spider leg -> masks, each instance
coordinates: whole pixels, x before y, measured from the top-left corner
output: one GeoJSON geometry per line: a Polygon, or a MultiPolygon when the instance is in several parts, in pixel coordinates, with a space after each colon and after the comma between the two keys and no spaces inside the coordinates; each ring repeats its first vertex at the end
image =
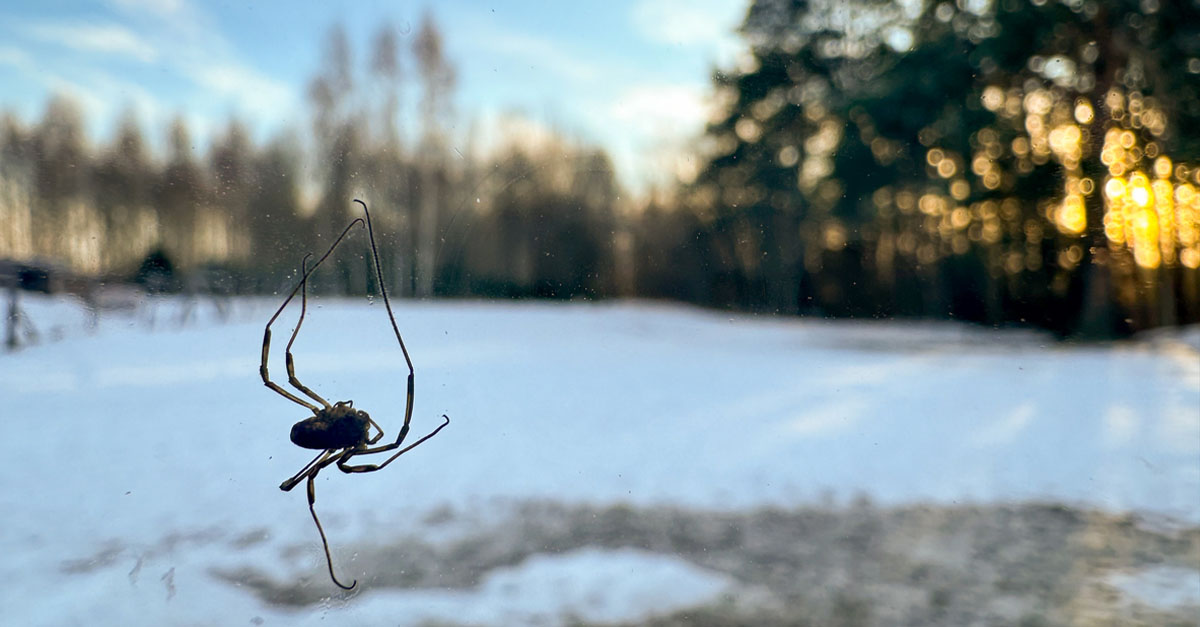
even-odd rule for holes
{"type": "Polygon", "coordinates": [[[375,243],[369,212],[366,204],[362,200],[354,199],[354,201],[363,207],[366,218],[366,224],[379,286],[392,327],[399,343],[410,371],[410,390],[411,388],[411,378],[414,372],[413,365],[405,344],[400,333],[387,295],[385,283],[382,273],[379,257],[375,243]]]}
{"type": "Polygon", "coordinates": [[[441,430],[450,423],[449,417],[443,414],[444,422],[431,432],[418,440],[397,452],[380,464],[370,464],[351,466],[346,464],[352,457],[394,450],[400,446],[407,429],[407,423],[402,430],[401,434],[395,443],[374,448],[367,448],[360,450],[354,448],[338,459],[337,464],[339,469],[346,473],[365,473],[380,470],[405,453],[433,437],[441,430]]]}
{"type": "MultiPolygon", "coordinates": [[[[374,449],[364,448],[350,452],[348,455],[339,460],[338,465],[344,472],[370,472],[366,470],[346,470],[345,461],[356,455],[393,450],[402,444],[409,431],[414,404],[415,392],[413,375],[410,371],[407,381],[407,395],[405,415],[403,423],[396,440],[393,444],[374,449]]],[[[368,444],[375,444],[383,435],[382,429],[372,419],[370,424],[375,424],[380,433],[368,441],[368,444]]],[[[372,471],[379,468],[373,468],[372,471]]]]}
{"type": "Polygon", "coordinates": [[[367,441],[367,444],[373,445],[380,439],[383,437],[384,433],[382,428],[372,419],[368,415],[367,419],[370,425],[375,427],[378,433],[367,441]]]}
{"type": "Polygon", "coordinates": [[[260,370],[260,374],[265,385],[286,398],[311,410],[315,414],[320,410],[314,405],[298,397],[270,380],[268,370],[268,359],[271,335],[271,326],[305,283],[308,276],[331,255],[333,251],[356,224],[363,224],[362,219],[355,218],[346,228],[333,243],[329,249],[316,263],[313,267],[304,272],[300,282],[292,291],[270,319],[265,327],[260,370]]]}
{"type": "Polygon", "coordinates": [[[332,565],[332,559],[325,533],[314,508],[315,500],[315,490],[314,479],[321,467],[320,465],[311,471],[308,475],[307,484],[307,492],[310,511],[321,537],[331,579],[336,585],[345,590],[351,590],[357,585],[357,579],[353,580],[351,584],[347,586],[339,581],[334,573],[332,565]]]}
{"type": "MultiPolygon", "coordinates": [[[[386,290],[386,282],[383,276],[376,244],[373,235],[373,229],[367,205],[362,200],[353,199],[363,207],[371,250],[379,287],[392,328],[404,355],[409,372],[407,379],[407,394],[404,421],[395,443],[382,447],[352,452],[338,462],[339,468],[346,472],[371,472],[385,466],[401,454],[434,435],[450,422],[445,415],[446,421],[433,432],[378,466],[371,465],[363,466],[347,466],[343,463],[353,456],[396,449],[401,445],[409,430],[414,407],[415,391],[415,370],[410,356],[395,319],[386,290]],[[355,468],[359,470],[346,470],[355,468]]],[[[380,433],[367,443],[374,444],[383,436],[382,429],[379,429],[380,433]]]]}
{"type": "Polygon", "coordinates": [[[300,382],[296,376],[292,347],[297,337],[306,314],[307,296],[306,282],[308,274],[307,263],[312,254],[308,252],[302,260],[301,266],[304,277],[301,281],[301,312],[297,323],[286,346],[285,353],[285,362],[290,384],[329,410],[330,405],[325,399],[300,382]]]}
{"type": "Polygon", "coordinates": [[[334,583],[345,590],[351,590],[357,585],[356,579],[348,586],[341,583],[333,572],[332,560],[326,536],[315,510],[315,478],[320,470],[347,456],[352,449],[347,449],[340,451],[336,449],[328,449],[320,453],[311,461],[296,475],[282,483],[280,488],[285,491],[290,491],[301,481],[307,479],[307,492],[310,511],[320,535],[326,557],[330,576],[334,583]]]}
{"type": "Polygon", "coordinates": [[[320,465],[337,450],[335,449],[330,449],[321,452],[311,461],[303,467],[300,471],[290,478],[281,483],[280,489],[284,491],[290,491],[315,467],[323,467],[328,464],[320,465]]]}

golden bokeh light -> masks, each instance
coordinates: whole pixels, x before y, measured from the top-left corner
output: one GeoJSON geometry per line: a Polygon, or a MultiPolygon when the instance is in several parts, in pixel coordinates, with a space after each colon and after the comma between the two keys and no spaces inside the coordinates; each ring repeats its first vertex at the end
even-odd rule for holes
{"type": "Polygon", "coordinates": [[[1149,187],[1149,183],[1144,174],[1137,172],[1129,178],[1129,199],[1136,205],[1141,208],[1149,206],[1152,196],[1149,187]]]}
{"type": "Polygon", "coordinates": [[[1122,198],[1125,194],[1125,189],[1124,180],[1119,177],[1112,177],[1105,183],[1105,195],[1110,202],[1114,202],[1122,198]]]}
{"type": "Polygon", "coordinates": [[[845,227],[837,221],[831,221],[825,225],[823,236],[824,244],[827,250],[839,250],[845,247],[847,243],[847,233],[845,227]]]}
{"type": "Polygon", "coordinates": [[[971,223],[971,216],[969,211],[963,207],[956,207],[950,214],[950,223],[953,228],[957,230],[965,229],[971,223]]]}
{"type": "Polygon", "coordinates": [[[762,127],[757,121],[749,117],[743,117],[736,122],[735,127],[735,133],[742,141],[752,144],[757,142],[762,137],[762,127]]]}
{"type": "Polygon", "coordinates": [[[1163,156],[1158,156],[1155,161],[1153,169],[1156,177],[1160,179],[1166,179],[1171,175],[1172,169],[1172,164],[1170,158],[1163,156]]]}
{"type": "Polygon", "coordinates": [[[1069,194],[1058,207],[1055,213],[1055,221],[1060,232],[1072,235],[1080,235],[1086,230],[1087,222],[1085,205],[1083,196],[1079,194],[1069,194]]]}
{"type": "Polygon", "coordinates": [[[985,88],[981,96],[981,102],[988,110],[994,112],[999,110],[1005,105],[1005,94],[1003,89],[997,86],[993,85],[985,88]]]}
{"type": "Polygon", "coordinates": [[[961,178],[956,180],[951,184],[950,189],[951,196],[956,200],[961,201],[965,200],[970,194],[970,184],[964,179],[961,178]]]}
{"type": "Polygon", "coordinates": [[[1094,117],[1094,112],[1092,106],[1087,100],[1080,98],[1077,101],[1074,111],[1074,116],[1076,121],[1081,124],[1090,124],[1094,117]]]}
{"type": "MultiPolygon", "coordinates": [[[[1009,273],[1036,272],[1048,266],[1072,270],[1089,260],[1089,231],[1102,228],[1111,251],[1126,251],[1139,268],[1177,267],[1200,268],[1200,166],[1176,162],[1162,139],[1168,116],[1154,98],[1116,88],[1108,91],[1100,103],[1055,89],[988,86],[980,96],[984,108],[997,114],[998,124],[980,129],[970,139],[970,152],[963,154],[943,146],[928,146],[922,156],[931,179],[940,181],[921,190],[878,190],[871,199],[882,215],[894,215],[918,227],[916,237],[897,234],[894,249],[929,263],[946,254],[965,254],[973,246],[1003,246],[1003,253],[993,257],[996,270],[1009,273]],[[1036,202],[1014,194],[1020,179],[1044,164],[1053,164],[1061,174],[1061,190],[1055,198],[1036,202]],[[1086,167],[1087,161],[1098,157],[1105,170],[1097,173],[1086,167]],[[1056,238],[1058,250],[1046,253],[1045,239],[1056,238]]],[[[825,231],[826,246],[839,243],[838,230],[825,231]]]]}
{"type": "MultiPolygon", "coordinates": [[[[1159,154],[1161,149],[1156,142],[1147,142],[1143,149],[1139,144],[1135,129],[1144,128],[1156,136],[1162,133],[1165,117],[1152,101],[1135,93],[1130,95],[1128,101],[1128,128],[1113,126],[1106,131],[1100,159],[1108,168],[1109,174],[1104,184],[1105,207],[1104,224],[1106,236],[1113,246],[1130,248],[1137,266],[1149,269],[1180,264],[1190,268],[1200,267],[1200,244],[1197,240],[1197,209],[1193,191],[1186,179],[1191,170],[1186,165],[1174,163],[1168,155],[1159,154]],[[1150,165],[1148,174],[1139,168],[1150,165]]],[[[1124,101],[1117,92],[1109,92],[1108,105],[1124,101]]]]}

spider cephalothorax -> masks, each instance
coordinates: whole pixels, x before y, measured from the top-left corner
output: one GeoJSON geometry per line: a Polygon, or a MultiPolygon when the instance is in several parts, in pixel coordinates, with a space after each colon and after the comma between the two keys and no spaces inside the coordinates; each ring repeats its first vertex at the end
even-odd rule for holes
{"type": "Polygon", "coordinates": [[[347,586],[338,581],[334,574],[327,539],[314,509],[315,497],[314,480],[319,471],[334,464],[344,473],[365,473],[380,470],[402,455],[435,435],[450,422],[444,414],[442,424],[424,437],[396,452],[379,464],[350,465],[348,461],[357,456],[392,451],[400,447],[409,431],[414,405],[414,368],[392,312],[388,298],[366,204],[356,199],[362,205],[379,288],[393,329],[408,367],[406,404],[403,423],[394,443],[374,446],[384,435],[382,428],[365,412],[354,408],[351,401],[341,401],[331,404],[315,392],[301,383],[296,376],[292,347],[297,337],[306,313],[306,283],[311,273],[327,259],[355,225],[364,225],[362,218],[354,219],[312,268],[307,268],[308,254],[302,262],[302,276],[299,283],[267,323],[264,334],[260,374],[265,385],[286,398],[309,409],[313,415],[295,424],[291,431],[291,441],[300,447],[322,451],[295,475],[281,483],[280,488],[287,492],[303,481],[307,481],[307,492],[310,511],[322,539],[331,578],[337,586],[350,590],[356,585],[356,580],[347,586]],[[271,326],[297,293],[301,293],[301,310],[299,319],[285,350],[285,362],[289,384],[318,405],[304,399],[270,380],[268,369],[268,358],[271,336],[271,326]],[[372,428],[376,431],[374,436],[369,435],[372,428]]]}
{"type": "Polygon", "coordinates": [[[296,423],[292,428],[290,438],[293,443],[304,448],[320,450],[335,448],[353,448],[367,443],[371,419],[366,412],[353,408],[352,401],[340,401],[329,407],[319,409],[315,415],[296,423]]]}

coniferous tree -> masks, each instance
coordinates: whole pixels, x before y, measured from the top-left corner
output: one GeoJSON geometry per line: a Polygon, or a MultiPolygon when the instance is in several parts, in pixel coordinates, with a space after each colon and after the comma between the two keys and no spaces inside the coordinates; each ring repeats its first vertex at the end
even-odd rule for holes
{"type": "Polygon", "coordinates": [[[1179,315],[1197,317],[1193,283],[1200,255],[1196,240],[1195,141],[1187,132],[1197,126],[1196,84],[1182,75],[1180,60],[1195,56],[1198,3],[1107,3],[1007,0],[961,8],[951,3],[931,3],[912,16],[901,5],[860,1],[831,6],[798,0],[758,0],[752,4],[742,29],[751,53],[747,64],[715,79],[718,98],[729,105],[707,134],[706,165],[690,189],[690,201],[711,230],[717,281],[737,304],[786,310],[797,300],[829,313],[946,315],[989,322],[1026,321],[1066,333],[1111,336],[1132,312],[1135,327],[1171,322],[1179,315]]]}

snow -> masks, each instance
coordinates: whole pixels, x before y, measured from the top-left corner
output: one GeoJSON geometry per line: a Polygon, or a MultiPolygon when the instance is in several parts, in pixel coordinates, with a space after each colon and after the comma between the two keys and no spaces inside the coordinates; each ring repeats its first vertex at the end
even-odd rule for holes
{"type": "MultiPolygon", "coordinates": [[[[1028,331],[996,331],[949,323],[841,322],[732,315],[647,303],[551,304],[405,301],[394,306],[417,371],[412,439],[435,429],[444,413],[453,420],[446,429],[380,473],[348,476],[328,468],[317,480],[317,504],[342,578],[369,576],[349,547],[382,533],[423,532],[422,517],[443,507],[486,513],[495,503],[540,499],[571,503],[673,504],[726,510],[868,496],[880,504],[1047,500],[1200,521],[1200,359],[1194,331],[1108,345],[1062,345],[1028,331]]],[[[498,624],[630,619],[713,600],[729,590],[721,576],[666,556],[601,549],[537,557],[487,574],[473,589],[372,589],[310,613],[269,604],[213,573],[252,567],[278,579],[325,576],[324,556],[301,489],[286,494],[276,487],[313,457],[287,440],[288,429],[309,412],[265,388],[258,375],[263,326],[278,300],[238,300],[223,324],[199,301],[189,324],[179,325],[181,301],[151,301],[137,311],[89,316],[68,300],[24,298],[22,303],[44,342],[0,357],[0,447],[1,575],[0,601],[11,624],[270,624],[415,622],[432,619],[498,624]]],[[[298,378],[331,401],[352,399],[394,437],[403,417],[406,369],[382,305],[317,298],[294,347],[298,378]]],[[[287,378],[282,352],[299,309],[292,308],[275,325],[270,375],[283,385],[287,378]]]]}
{"type": "MultiPolygon", "coordinates": [[[[601,622],[631,621],[652,613],[684,608],[710,599],[726,591],[730,585],[726,578],[703,570],[678,559],[630,549],[610,550],[586,549],[560,555],[535,557],[515,568],[507,568],[489,575],[477,589],[469,591],[416,591],[373,597],[353,609],[356,616],[402,617],[411,621],[457,621],[469,624],[511,625],[553,624],[562,617],[601,622]]],[[[309,615],[308,622],[319,625],[323,617],[309,615]]]]}

